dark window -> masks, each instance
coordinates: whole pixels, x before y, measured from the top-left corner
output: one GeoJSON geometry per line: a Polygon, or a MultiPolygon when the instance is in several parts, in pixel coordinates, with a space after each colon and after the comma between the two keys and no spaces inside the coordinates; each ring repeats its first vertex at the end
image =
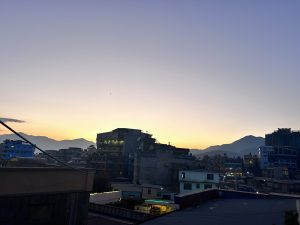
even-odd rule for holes
{"type": "Polygon", "coordinates": [[[190,183],[184,183],[184,190],[192,190],[192,184],[190,183]]]}
{"type": "Polygon", "coordinates": [[[196,184],[196,188],[199,189],[200,188],[200,184],[196,184]]]}
{"type": "Polygon", "coordinates": [[[207,174],[207,180],[214,180],[214,174],[207,174]]]}
{"type": "Polygon", "coordinates": [[[148,195],[151,195],[151,188],[148,188],[148,195]]]}
{"type": "Polygon", "coordinates": [[[212,188],[212,184],[205,184],[204,187],[204,189],[208,189],[212,188]]]}

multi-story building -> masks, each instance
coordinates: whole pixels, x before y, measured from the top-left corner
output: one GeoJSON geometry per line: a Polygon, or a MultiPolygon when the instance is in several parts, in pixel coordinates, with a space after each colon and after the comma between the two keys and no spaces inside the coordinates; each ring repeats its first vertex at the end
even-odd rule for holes
{"type": "Polygon", "coordinates": [[[234,162],[226,162],[225,164],[224,162],[224,167],[225,175],[227,176],[238,177],[242,176],[242,171],[243,173],[242,167],[242,163],[234,162]]]}
{"type": "Polygon", "coordinates": [[[195,169],[200,167],[200,162],[195,159],[194,157],[189,154],[189,149],[177,148],[173,146],[169,145],[159,144],[155,144],[142,149],[135,154],[134,165],[134,183],[139,184],[149,184],[160,185],[169,189],[169,190],[176,191],[178,190],[178,172],[181,170],[195,169]]]}
{"type": "Polygon", "coordinates": [[[277,130],[270,134],[266,134],[265,137],[265,146],[286,146],[298,148],[300,149],[300,131],[291,131],[291,129],[289,128],[280,128],[277,130]]]}
{"type": "Polygon", "coordinates": [[[166,187],[174,186],[178,190],[178,179],[177,179],[179,170],[199,168],[199,161],[189,154],[189,149],[177,148],[173,146],[164,144],[158,144],[152,135],[148,134],[136,129],[119,128],[109,132],[97,134],[97,151],[92,153],[89,159],[89,165],[93,166],[100,173],[102,173],[110,179],[121,177],[127,178],[137,184],[142,184],[160,185],[166,187]]]}
{"type": "Polygon", "coordinates": [[[263,169],[264,169],[270,166],[269,157],[269,156],[273,151],[273,147],[271,146],[260,146],[258,150],[258,155],[260,164],[260,168],[263,169]]]}
{"type": "Polygon", "coordinates": [[[298,157],[298,149],[294,147],[276,146],[262,146],[259,148],[259,152],[260,164],[261,169],[266,169],[272,167],[285,167],[289,169],[287,170],[296,170],[298,167],[297,161],[298,157]]]}
{"type": "MultiPolygon", "coordinates": [[[[36,155],[37,158],[41,158],[46,160],[47,164],[52,164],[52,165],[57,163],[57,161],[52,158],[41,152],[36,155]]],[[[55,158],[62,161],[62,157],[60,153],[58,152],[60,151],[54,150],[45,150],[45,152],[49,155],[50,155],[55,158]]]]}
{"type": "Polygon", "coordinates": [[[4,159],[5,160],[10,160],[11,158],[22,157],[33,157],[34,155],[35,148],[31,145],[20,140],[5,140],[4,142],[0,144],[0,158],[4,159]]]}
{"type": "Polygon", "coordinates": [[[77,161],[82,159],[84,153],[83,149],[75,147],[70,147],[66,149],[60,149],[59,152],[60,155],[62,160],[63,161],[67,163],[73,161],[77,161]]]}
{"type": "Polygon", "coordinates": [[[270,134],[265,134],[265,146],[261,146],[259,149],[260,166],[264,174],[271,172],[276,173],[271,170],[277,170],[281,168],[282,171],[287,171],[286,173],[291,177],[297,176],[298,172],[300,168],[300,131],[293,131],[289,128],[282,128],[270,134]]]}
{"type": "Polygon", "coordinates": [[[207,189],[217,188],[220,181],[220,177],[219,173],[204,171],[198,171],[182,170],[184,171],[179,171],[179,184],[180,194],[197,191],[203,191],[207,189]]]}
{"type": "MultiPolygon", "coordinates": [[[[75,147],[69,147],[69,148],[57,150],[46,150],[45,152],[55,158],[63,162],[71,165],[75,167],[85,167],[86,165],[87,157],[86,152],[83,151],[83,149],[75,147]]],[[[43,153],[41,153],[37,155],[37,157],[46,159],[48,165],[49,164],[57,164],[57,161],[43,153]]]]}
{"type": "Polygon", "coordinates": [[[260,168],[259,159],[257,155],[254,155],[250,153],[251,154],[244,155],[243,160],[243,171],[245,175],[252,175],[256,176],[260,175],[260,168]]]}
{"type": "Polygon", "coordinates": [[[137,129],[119,128],[110,132],[102,133],[97,134],[97,151],[102,156],[97,161],[97,169],[102,170],[107,176],[111,178],[122,177],[126,177],[132,180],[133,178],[134,157],[134,153],[139,150],[141,145],[148,145],[155,142],[155,139],[152,138],[150,134],[144,133],[140,130],[137,129]]]}

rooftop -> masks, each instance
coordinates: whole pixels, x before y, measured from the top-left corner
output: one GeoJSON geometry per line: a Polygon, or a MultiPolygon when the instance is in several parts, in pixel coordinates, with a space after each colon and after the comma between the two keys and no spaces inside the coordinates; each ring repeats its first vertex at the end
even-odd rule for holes
{"type": "Polygon", "coordinates": [[[251,225],[280,224],[284,224],[285,212],[291,210],[299,213],[297,206],[300,202],[299,200],[295,199],[249,199],[214,199],[192,208],[188,208],[184,210],[178,211],[143,223],[145,225],[177,225],[187,224],[187,220],[189,225],[203,224],[216,225],[222,224],[239,225],[241,224],[246,225],[251,225]]]}

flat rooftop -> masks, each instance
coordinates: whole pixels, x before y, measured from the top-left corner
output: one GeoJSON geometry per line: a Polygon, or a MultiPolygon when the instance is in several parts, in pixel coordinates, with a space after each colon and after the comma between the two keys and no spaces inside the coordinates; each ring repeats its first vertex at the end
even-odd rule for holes
{"type": "Polygon", "coordinates": [[[136,224],[136,223],[122,219],[115,218],[111,216],[109,216],[93,213],[90,212],[88,215],[88,221],[87,225],[131,225],[136,224]]]}
{"type": "Polygon", "coordinates": [[[188,208],[184,210],[177,211],[141,224],[146,225],[183,225],[181,224],[197,225],[201,224],[206,225],[242,225],[265,225],[267,224],[274,225],[284,224],[285,212],[291,210],[300,214],[300,200],[296,199],[246,199],[214,199],[201,204],[196,207],[188,208]]]}

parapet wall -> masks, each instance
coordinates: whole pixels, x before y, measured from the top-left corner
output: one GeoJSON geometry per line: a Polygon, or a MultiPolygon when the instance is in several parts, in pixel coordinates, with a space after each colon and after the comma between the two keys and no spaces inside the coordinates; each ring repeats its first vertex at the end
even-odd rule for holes
{"type": "Polygon", "coordinates": [[[218,197],[218,190],[216,189],[211,189],[209,190],[200,192],[196,192],[184,194],[179,195],[175,196],[175,204],[179,204],[180,205],[180,209],[183,209],[191,207],[196,207],[197,205],[210,200],[218,197]]]}
{"type": "Polygon", "coordinates": [[[4,224],[23,225],[27,224],[34,225],[66,225],[86,225],[88,213],[89,197],[92,190],[94,173],[91,171],[80,171],[62,168],[0,168],[0,224],[4,224]]]}
{"type": "Polygon", "coordinates": [[[80,191],[92,192],[94,172],[90,171],[79,171],[70,169],[62,168],[30,168],[0,168],[0,177],[1,181],[0,190],[0,196],[4,195],[8,195],[44,193],[80,191]]]}
{"type": "Polygon", "coordinates": [[[202,192],[195,192],[183,194],[175,196],[175,203],[180,205],[180,209],[183,209],[191,207],[195,207],[200,204],[207,201],[218,198],[227,199],[292,199],[290,198],[296,199],[300,199],[300,195],[285,195],[272,193],[268,194],[258,193],[245,192],[232,190],[214,189],[210,189],[202,192]]]}

